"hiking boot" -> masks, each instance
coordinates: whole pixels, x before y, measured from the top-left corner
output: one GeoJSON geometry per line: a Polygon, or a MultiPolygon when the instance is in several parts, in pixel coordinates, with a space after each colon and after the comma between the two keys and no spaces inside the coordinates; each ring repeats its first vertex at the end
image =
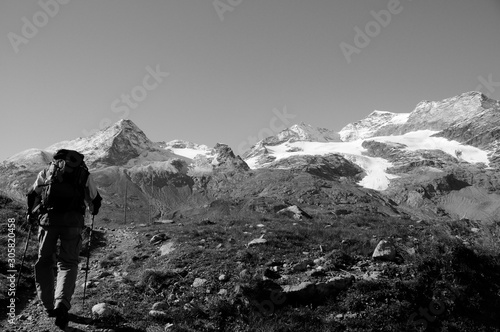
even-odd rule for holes
{"type": "Polygon", "coordinates": [[[46,312],[48,317],[56,317],[56,310],[54,309],[47,309],[46,312]]]}
{"type": "Polygon", "coordinates": [[[55,310],[54,308],[56,320],[55,321],[55,325],[61,329],[61,330],[65,330],[67,328],[69,321],[69,317],[68,310],[64,305],[60,304],[55,310]]]}

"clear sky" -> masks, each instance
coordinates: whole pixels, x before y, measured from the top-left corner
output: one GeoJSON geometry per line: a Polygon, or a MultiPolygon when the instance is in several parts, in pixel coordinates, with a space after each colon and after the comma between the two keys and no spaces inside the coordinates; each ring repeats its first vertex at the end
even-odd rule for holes
{"type": "Polygon", "coordinates": [[[500,0],[272,0],[84,0],[46,0],[32,1],[0,0],[0,161],[27,148],[44,148],[56,142],[83,136],[123,117],[131,119],[154,141],[181,139],[212,146],[218,142],[228,144],[239,154],[260,138],[300,122],[339,131],[346,124],[363,118],[374,110],[409,112],[422,100],[439,100],[477,89],[500,100],[500,0]]]}

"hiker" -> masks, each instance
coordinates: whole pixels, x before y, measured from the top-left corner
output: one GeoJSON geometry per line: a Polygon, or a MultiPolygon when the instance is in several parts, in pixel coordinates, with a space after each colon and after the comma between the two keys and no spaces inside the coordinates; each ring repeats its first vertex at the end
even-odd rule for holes
{"type": "Polygon", "coordinates": [[[31,224],[39,223],[39,244],[38,259],[35,265],[35,280],[38,297],[44,306],[49,317],[55,317],[55,325],[64,330],[67,326],[69,321],[68,311],[71,307],[71,299],[74,292],[78,272],[79,256],[82,244],[81,232],[84,226],[84,217],[87,207],[92,215],[97,215],[102,200],[83,160],[84,156],[77,151],[62,149],[56,152],[48,168],[41,171],[27,194],[28,206],[28,219],[31,224]],[[57,281],[54,291],[54,268],[57,262],[57,281]],[[60,244],[58,249],[58,239],[60,244]]]}

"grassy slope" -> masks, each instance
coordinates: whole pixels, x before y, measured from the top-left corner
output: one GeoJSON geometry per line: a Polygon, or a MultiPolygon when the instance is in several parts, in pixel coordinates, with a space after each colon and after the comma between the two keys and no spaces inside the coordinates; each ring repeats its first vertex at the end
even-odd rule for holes
{"type": "MultiPolygon", "coordinates": [[[[125,331],[162,330],[164,325],[173,324],[169,331],[396,331],[435,329],[441,331],[496,331],[500,325],[497,309],[500,305],[500,246],[498,242],[499,229],[497,225],[486,227],[465,220],[438,224],[383,217],[344,216],[335,220],[318,217],[310,221],[297,221],[269,214],[249,214],[244,217],[233,217],[210,210],[210,222],[197,217],[184,218],[172,224],[140,225],[136,223],[126,228],[110,221],[105,224],[97,217],[95,237],[101,239],[92,252],[90,280],[96,281],[96,287],[89,288],[86,309],[81,304],[84,273],[80,273],[72,313],[88,317],[90,306],[105,300],[118,310],[114,318],[85,324],[70,323],[83,331],[92,331],[104,327],[125,331]],[[303,281],[323,282],[336,275],[356,275],[356,280],[350,288],[320,302],[314,301],[294,305],[278,301],[260,290],[277,285],[296,285],[303,281]],[[392,238],[399,250],[399,263],[371,262],[370,255],[380,238],[392,238]],[[309,261],[323,257],[324,275],[313,277],[292,268],[297,264],[309,261]],[[171,241],[175,250],[164,256],[159,255],[160,244],[150,244],[150,238],[157,233],[164,233],[169,237],[162,244],[171,241]],[[150,318],[148,313],[154,302],[167,302],[166,318],[150,318]],[[282,278],[262,284],[264,271],[271,265],[277,265],[282,278]],[[248,241],[261,236],[268,240],[267,244],[247,247],[248,241]],[[362,280],[362,275],[374,271],[381,273],[377,280],[362,280]],[[196,278],[207,279],[202,287],[191,286],[196,278]],[[228,281],[219,281],[220,274],[228,275],[228,281]],[[415,256],[405,252],[411,248],[416,250],[415,256]],[[478,233],[470,231],[474,227],[480,228],[478,233]],[[111,274],[102,278],[103,271],[111,274]],[[227,293],[219,294],[223,288],[227,293]]],[[[19,322],[16,332],[25,327],[46,326],[42,317],[35,317],[33,322],[19,322]]],[[[26,281],[26,296],[33,296],[33,280],[29,276],[26,281]]],[[[2,221],[16,210],[3,209],[2,221]]],[[[32,266],[34,258],[30,250],[28,265],[32,266]]],[[[28,304],[20,310],[31,310],[28,304]]]]}

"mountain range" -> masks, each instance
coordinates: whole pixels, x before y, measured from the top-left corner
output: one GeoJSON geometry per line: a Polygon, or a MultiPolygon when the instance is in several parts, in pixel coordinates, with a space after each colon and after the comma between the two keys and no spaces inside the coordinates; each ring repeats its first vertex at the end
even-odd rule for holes
{"type": "Polygon", "coordinates": [[[38,172],[46,166],[54,152],[61,148],[77,150],[83,154],[104,199],[102,215],[109,220],[122,221],[126,212],[128,220],[144,221],[181,218],[196,215],[205,216],[222,211],[228,215],[273,213],[295,205],[312,217],[316,215],[329,216],[334,219],[350,216],[375,214],[415,219],[471,219],[489,223],[500,220],[499,172],[500,102],[489,98],[479,92],[469,92],[439,101],[421,101],[411,113],[373,112],[363,119],[347,125],[338,132],[323,128],[316,128],[304,123],[294,125],[273,136],[261,140],[240,156],[236,156],[228,145],[218,144],[213,148],[185,141],[153,142],[131,120],[121,120],[105,129],[90,136],[60,142],[43,149],[31,149],[17,153],[0,164],[0,191],[14,199],[23,200],[28,187],[32,184],[38,172]]]}

